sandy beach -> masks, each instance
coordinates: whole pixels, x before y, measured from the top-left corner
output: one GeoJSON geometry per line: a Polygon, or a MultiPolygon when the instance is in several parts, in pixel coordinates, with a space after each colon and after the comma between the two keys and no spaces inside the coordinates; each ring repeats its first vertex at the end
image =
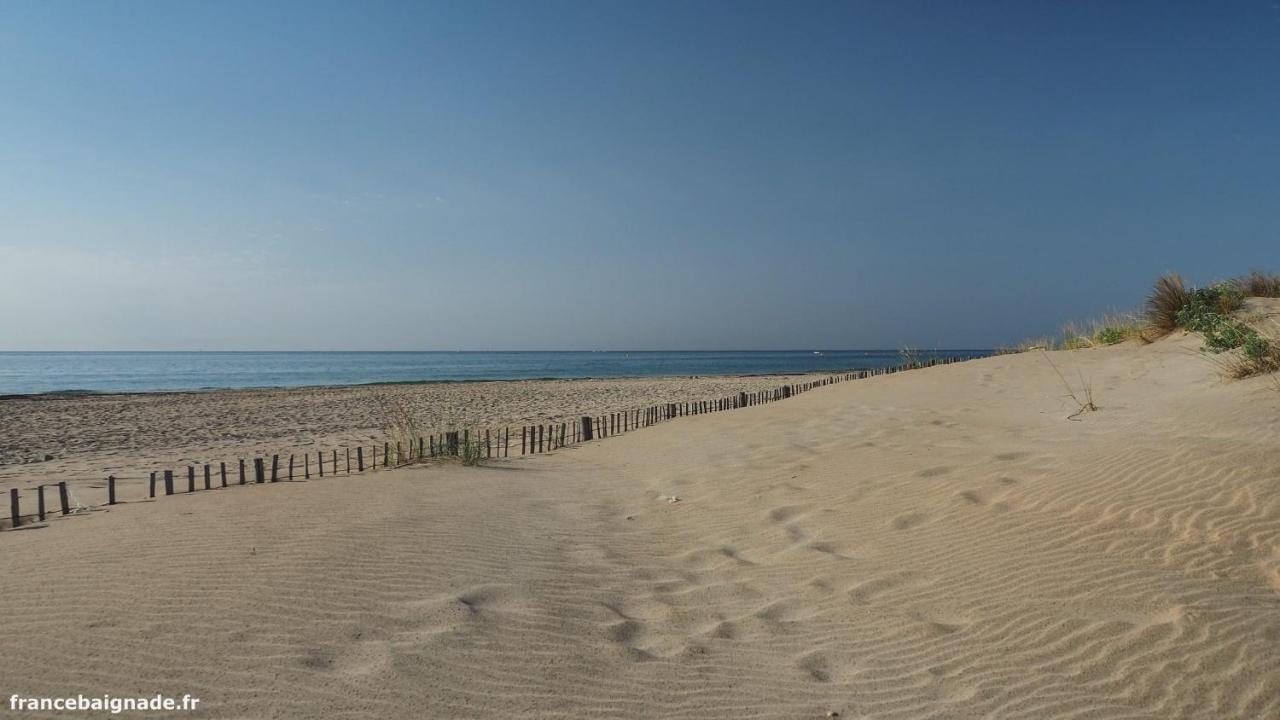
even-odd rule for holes
{"type": "Polygon", "coordinates": [[[290,720],[1280,720],[1280,270],[1276,265],[1280,3],[541,2],[107,2],[0,2],[0,717],[290,720]]]}
{"type": "MultiPolygon", "coordinates": [[[[0,630],[6,639],[0,666],[7,690],[24,694],[192,694],[203,701],[193,717],[670,718],[1127,718],[1270,718],[1280,711],[1280,451],[1275,442],[1280,406],[1272,377],[1228,382],[1197,352],[1199,337],[1174,334],[1151,345],[1003,356],[835,385],[776,404],[678,420],[608,440],[485,467],[436,466],[165,498],[54,521],[45,529],[0,534],[0,630]],[[1098,410],[1068,420],[1076,409],[1049,360],[1071,380],[1090,384],[1098,410]]],[[[338,431],[327,411],[303,431],[274,420],[276,439],[338,431]]],[[[179,398],[101,400],[106,404],[183,403],[179,398]]],[[[355,406],[341,389],[326,408],[355,406]]],[[[217,435],[232,447],[232,420],[217,435]]]]}
{"type": "Polygon", "coordinates": [[[188,466],[279,454],[304,453],[384,442],[390,416],[402,410],[411,413],[424,433],[455,428],[498,428],[573,420],[584,414],[593,416],[663,403],[718,399],[744,392],[753,393],[826,376],[800,375],[513,381],[371,385],[290,389],[87,395],[48,395],[0,398],[0,492],[16,486],[26,494],[35,486],[66,481],[73,492],[81,489],[87,504],[101,503],[105,497],[104,478],[116,475],[121,493],[138,496],[149,471],[170,469],[183,473],[188,466]]]}

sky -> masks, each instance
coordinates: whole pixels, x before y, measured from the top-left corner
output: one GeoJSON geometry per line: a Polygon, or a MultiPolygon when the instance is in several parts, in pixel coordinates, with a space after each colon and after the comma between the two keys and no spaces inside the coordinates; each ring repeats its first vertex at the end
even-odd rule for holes
{"type": "Polygon", "coordinates": [[[553,2],[2,2],[0,6],[0,350],[639,349],[981,348],[1051,332],[1064,322],[1138,306],[1155,276],[1174,269],[1198,283],[1280,264],[1280,2],[553,2]]]}

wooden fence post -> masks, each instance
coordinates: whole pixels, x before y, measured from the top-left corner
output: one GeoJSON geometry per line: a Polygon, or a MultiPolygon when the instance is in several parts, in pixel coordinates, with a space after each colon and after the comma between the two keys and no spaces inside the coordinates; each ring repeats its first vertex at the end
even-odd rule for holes
{"type": "Polygon", "coordinates": [[[324,468],[323,451],[317,451],[318,464],[318,468],[319,476],[323,478],[324,476],[324,468]]]}
{"type": "Polygon", "coordinates": [[[503,445],[504,449],[503,456],[505,457],[509,457],[510,441],[510,436],[509,427],[504,428],[504,438],[503,445]]]}
{"type": "Polygon", "coordinates": [[[487,427],[485,431],[485,436],[486,458],[492,458],[490,439],[490,431],[487,427]]]}
{"type": "Polygon", "coordinates": [[[592,417],[588,416],[582,416],[580,421],[582,434],[582,438],[584,442],[593,440],[594,432],[592,417]]]}
{"type": "Polygon", "coordinates": [[[273,454],[272,458],[271,477],[271,482],[278,482],[278,476],[279,456],[274,454],[273,454]]]}
{"type": "Polygon", "coordinates": [[[58,482],[61,511],[62,516],[68,515],[70,511],[68,493],[66,481],[58,482]]]}
{"type": "Polygon", "coordinates": [[[364,470],[363,449],[361,445],[357,449],[357,464],[358,472],[363,472],[364,470]]]}
{"type": "Polygon", "coordinates": [[[304,453],[304,479],[310,480],[309,457],[309,453],[304,453]]]}
{"type": "Polygon", "coordinates": [[[37,487],[38,503],[38,517],[40,522],[44,522],[46,517],[46,508],[44,491],[45,487],[43,484],[37,487]]]}
{"type": "Polygon", "coordinates": [[[239,470],[239,484],[242,485],[246,484],[245,466],[245,462],[243,458],[238,460],[239,470]]]}
{"type": "Polygon", "coordinates": [[[156,488],[156,475],[155,471],[151,471],[150,475],[149,484],[149,497],[154,499],[156,488]]]}
{"type": "Polygon", "coordinates": [[[19,503],[19,490],[11,487],[10,492],[11,528],[18,528],[20,525],[20,519],[21,517],[19,503]]]}
{"type": "Polygon", "coordinates": [[[115,479],[114,475],[109,475],[108,479],[108,505],[116,505],[115,479]]]}
{"type": "Polygon", "coordinates": [[[204,489],[207,490],[211,489],[211,466],[207,462],[204,466],[204,489]]]}
{"type": "Polygon", "coordinates": [[[195,487],[195,470],[194,466],[190,465],[188,467],[188,492],[194,492],[196,488],[195,487]]]}
{"type": "Polygon", "coordinates": [[[228,485],[227,481],[227,477],[226,466],[225,462],[220,462],[220,473],[221,487],[225,488],[228,485]]]}
{"type": "Polygon", "coordinates": [[[261,484],[265,482],[265,460],[262,458],[254,458],[255,483],[261,484]]]}
{"type": "Polygon", "coordinates": [[[294,478],[294,463],[295,459],[293,454],[289,455],[288,472],[288,476],[287,474],[288,481],[292,482],[294,478]]]}
{"type": "Polygon", "coordinates": [[[164,470],[164,483],[166,496],[172,495],[174,493],[173,472],[170,470],[164,470]]]}

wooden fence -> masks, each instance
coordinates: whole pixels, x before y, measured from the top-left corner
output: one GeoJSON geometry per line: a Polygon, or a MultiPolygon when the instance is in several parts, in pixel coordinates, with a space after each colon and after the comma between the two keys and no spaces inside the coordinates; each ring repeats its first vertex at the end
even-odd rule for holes
{"type": "MultiPolygon", "coordinates": [[[[943,357],[894,367],[854,370],[811,381],[715,399],[674,402],[599,415],[583,415],[577,421],[540,424],[479,431],[449,431],[366,446],[346,447],[290,455],[276,454],[233,461],[230,468],[226,462],[186,466],[183,488],[172,469],[152,471],[144,478],[148,484],[147,499],[222,488],[302,480],[330,476],[349,476],[375,470],[399,467],[436,458],[493,459],[538,454],[589,441],[616,436],[676,418],[750,407],[790,398],[815,389],[842,382],[968,360],[976,356],[943,357]]],[[[10,488],[9,529],[28,527],[33,520],[43,523],[50,514],[66,515],[121,503],[116,492],[117,476],[106,477],[106,503],[72,506],[66,481],[36,487],[36,512],[22,512],[20,489],[10,488]],[[51,511],[46,504],[46,488],[57,488],[59,506],[51,511]]]]}

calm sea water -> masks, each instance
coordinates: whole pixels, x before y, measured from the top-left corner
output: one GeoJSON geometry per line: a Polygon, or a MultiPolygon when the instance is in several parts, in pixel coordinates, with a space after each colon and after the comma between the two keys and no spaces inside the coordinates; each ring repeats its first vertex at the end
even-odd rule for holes
{"type": "MultiPolygon", "coordinates": [[[[0,395],[60,392],[130,392],[227,388],[289,387],[385,383],[513,379],[739,375],[822,372],[896,365],[902,362],[898,351],[821,351],[661,352],[583,352],[0,352],[0,395]]],[[[989,354],[980,350],[939,350],[936,354],[977,356],[989,354]]]]}

